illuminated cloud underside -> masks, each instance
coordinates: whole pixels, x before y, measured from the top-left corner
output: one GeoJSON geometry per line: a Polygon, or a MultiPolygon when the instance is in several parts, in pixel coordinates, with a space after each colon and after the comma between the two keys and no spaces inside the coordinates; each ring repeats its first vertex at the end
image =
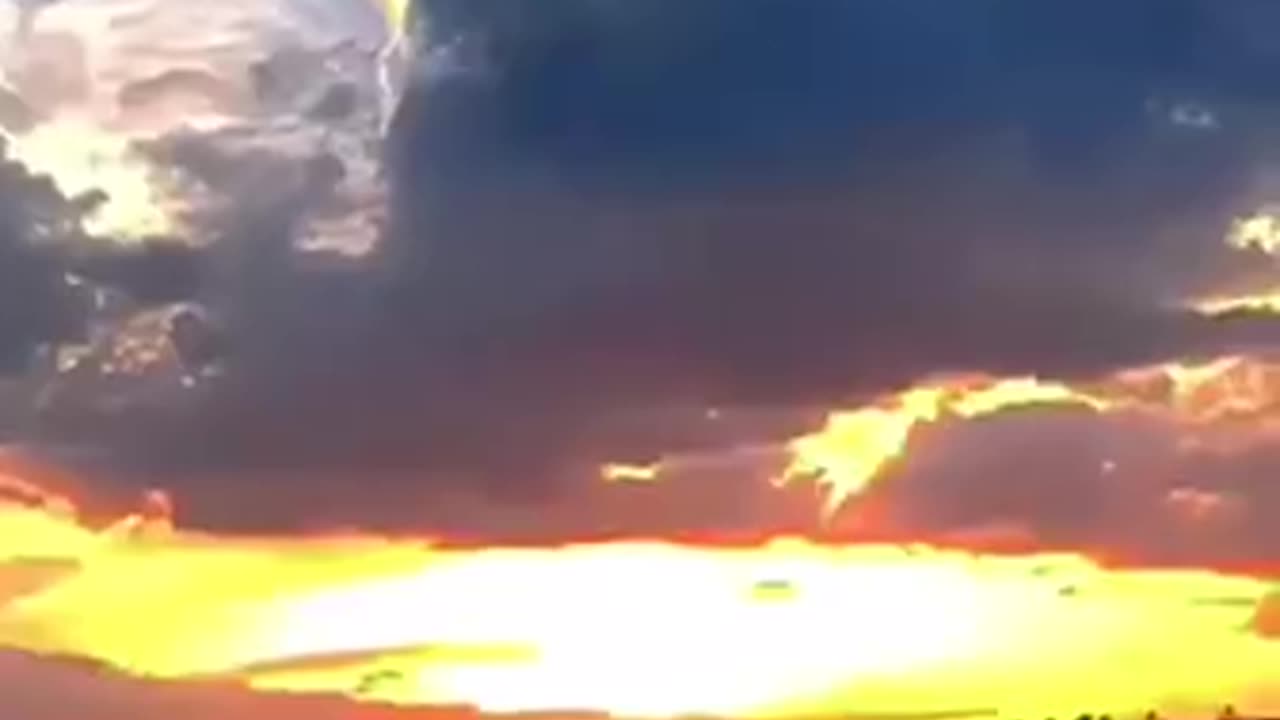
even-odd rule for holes
{"type": "Polygon", "coordinates": [[[211,678],[269,689],[346,694],[363,702],[470,706],[495,713],[571,709],[644,717],[708,714],[738,717],[781,717],[833,711],[918,712],[992,707],[1003,715],[1103,707],[1116,711],[1209,712],[1226,696],[1250,712],[1274,711],[1279,700],[1268,669],[1280,661],[1280,645],[1265,639],[1260,619],[1269,587],[1259,580],[1205,572],[1110,571],[1070,555],[986,558],[919,547],[824,547],[797,540],[739,549],[648,543],[582,545],[551,549],[450,549],[358,538],[234,540],[172,531],[133,518],[96,534],[36,507],[8,506],[0,515],[0,584],[10,596],[0,607],[0,644],[38,653],[94,657],[136,674],[173,680],[211,678]]]}

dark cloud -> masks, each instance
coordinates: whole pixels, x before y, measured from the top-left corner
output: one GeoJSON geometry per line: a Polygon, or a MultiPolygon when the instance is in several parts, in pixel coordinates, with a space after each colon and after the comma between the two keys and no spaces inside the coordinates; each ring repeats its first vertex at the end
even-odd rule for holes
{"type": "Polygon", "coordinates": [[[901,538],[932,539],[1008,549],[1048,548],[1093,550],[1118,561],[1172,564],[1227,563],[1246,568],[1269,568],[1280,542],[1271,519],[1280,508],[1280,499],[1268,481],[1277,460],[1273,442],[1263,438],[1252,446],[1224,453],[1188,445],[1189,431],[1166,420],[1129,412],[1098,413],[1083,406],[1062,405],[1016,409],[975,420],[953,420],[922,429],[913,436],[909,452],[880,478],[865,498],[852,500],[845,512],[834,520],[835,533],[869,532],[901,538]]]}
{"type": "Polygon", "coordinates": [[[761,1],[624,9],[609,3],[559,2],[530,11],[519,4],[428,5],[488,41],[489,61],[477,77],[461,75],[424,88],[403,113],[408,232],[390,253],[404,295],[399,337],[439,333],[468,366],[501,364],[495,375],[564,371],[576,378],[624,376],[629,387],[680,384],[714,397],[826,396],[896,383],[931,369],[950,367],[1086,372],[1217,343],[1217,330],[1163,310],[1160,303],[1197,283],[1251,170],[1252,131],[1182,132],[1148,110],[1149,99],[1198,78],[1202,34],[1189,17],[1205,6],[1182,3],[1027,8],[1015,3],[888,8],[860,3],[804,4],[761,1]]]}
{"type": "Polygon", "coordinates": [[[396,156],[408,159],[401,181],[406,224],[387,261],[402,291],[391,322],[396,342],[443,346],[470,366],[501,365],[494,375],[537,373],[567,361],[600,366],[574,367],[576,377],[647,369],[658,377],[630,376],[628,384],[667,383],[686,371],[688,384],[751,390],[771,384],[854,385],[871,365],[898,366],[904,379],[928,367],[960,365],[1095,367],[1181,350],[1188,336],[1214,332],[1157,309],[1148,264],[1164,248],[1185,255],[1216,244],[1235,188],[1246,179],[1244,133],[1179,135],[1144,113],[1145,102],[1177,63],[1166,59],[1160,22],[1133,44],[1124,24],[1103,33],[1118,58],[1093,49],[1097,33],[1071,40],[1040,68],[1027,57],[1062,26],[1054,18],[966,7],[933,14],[857,4],[707,3],[694,10],[664,4],[633,12],[608,3],[559,2],[532,12],[521,4],[440,6],[437,11],[485,38],[491,59],[477,78],[464,73],[421,88],[405,110],[396,156]],[[1059,68],[1083,74],[1076,98],[1051,94],[1059,68]],[[789,158],[781,165],[754,154],[771,144],[789,158]],[[806,124],[834,117],[829,133],[806,131],[806,124]],[[649,115],[611,110],[617,103],[649,110],[649,115]],[[968,84],[950,77],[972,64],[968,84]],[[750,124],[763,134],[732,138],[750,124]],[[622,82],[628,73],[644,73],[645,82],[622,82]],[[1062,164],[1097,162],[1078,172],[1062,164]]]}
{"type": "Polygon", "coordinates": [[[39,246],[39,234],[67,210],[67,202],[47,178],[34,177],[20,164],[10,159],[4,139],[0,135],[0,372],[10,373],[25,366],[29,353],[37,343],[50,341],[75,331],[75,312],[63,285],[58,261],[39,246]]]}
{"type": "Polygon", "coordinates": [[[9,157],[7,143],[0,136],[0,292],[5,293],[0,326],[0,356],[5,370],[11,373],[26,364],[35,345],[81,338],[90,314],[76,280],[69,281],[68,275],[80,276],[101,287],[114,289],[145,305],[191,298],[199,291],[203,278],[201,251],[160,239],[118,245],[108,238],[97,242],[85,234],[80,223],[106,195],[98,191],[82,197],[66,197],[48,176],[33,173],[19,161],[9,157]]]}
{"type": "MultiPolygon", "coordinates": [[[[1186,0],[1132,2],[796,3],[792,0],[618,3],[599,0],[425,0],[427,54],[454,65],[411,88],[388,143],[396,223],[381,252],[361,267],[316,269],[289,252],[290,239],[340,166],[215,134],[167,139],[151,152],[236,199],[220,219],[207,294],[227,335],[225,374],[191,412],[136,426],[121,463],[190,496],[254,499],[255,515],[288,520],[323,502],[370,523],[416,516],[443,483],[528,500],[571,490],[566,462],[746,444],[735,432],[767,445],[814,422],[816,408],[851,403],[944,369],[1088,376],[1159,359],[1270,346],[1278,329],[1263,317],[1208,321],[1171,308],[1169,303],[1234,271],[1218,240],[1251,184],[1279,97],[1260,78],[1276,59],[1264,46],[1238,42],[1240,14],[1267,10],[1186,0]],[[1181,127],[1167,108],[1185,100],[1213,109],[1216,128],[1181,127]],[[780,408],[766,431],[742,409],[780,408]],[[703,418],[705,405],[730,409],[718,425],[703,418]]],[[[149,258],[168,277],[197,274],[184,256],[149,258]]],[[[1055,512],[1087,514],[1102,496],[1087,488],[1055,512]]],[[[225,500],[207,520],[234,524],[236,502],[225,500]]],[[[263,70],[265,82],[301,61],[282,57],[263,70]]],[[[1072,517],[1041,523],[1069,539],[1072,517]]],[[[143,283],[158,301],[181,293],[143,283]]]]}
{"type": "Polygon", "coordinates": [[[0,135],[0,394],[4,407],[0,414],[0,441],[32,440],[31,433],[44,425],[41,417],[48,394],[42,384],[59,364],[55,347],[93,345],[98,328],[121,313],[191,298],[201,291],[209,267],[202,251],[160,238],[126,245],[84,234],[81,221],[99,199],[99,192],[78,199],[64,196],[49,177],[31,173],[23,164],[9,156],[4,140],[0,135]]]}

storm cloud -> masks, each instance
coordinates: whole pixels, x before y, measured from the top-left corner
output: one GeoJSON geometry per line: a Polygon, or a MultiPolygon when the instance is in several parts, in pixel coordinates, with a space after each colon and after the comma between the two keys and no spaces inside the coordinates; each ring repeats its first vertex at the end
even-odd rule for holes
{"type": "MultiPolygon", "coordinates": [[[[248,497],[263,522],[305,516],[321,500],[371,524],[412,517],[442,485],[525,499],[573,492],[574,463],[776,443],[818,421],[822,408],[850,405],[940,371],[964,370],[1084,378],[1159,360],[1268,349],[1280,338],[1277,323],[1256,314],[1209,319],[1182,310],[1181,302],[1257,269],[1220,244],[1230,219],[1255,203],[1280,97],[1266,79],[1279,56],[1251,30],[1273,12],[1265,2],[1221,5],[1206,1],[897,3],[724,0],[630,4],[592,0],[425,0],[418,5],[424,70],[401,104],[385,148],[393,191],[391,228],[374,254],[355,264],[308,263],[291,253],[289,239],[331,165],[293,157],[237,186],[200,292],[218,319],[225,359],[216,385],[178,413],[142,411],[109,435],[122,475],[138,474],[223,509],[207,519],[235,525],[248,497]],[[708,406],[726,409],[715,424],[705,421],[708,406]]],[[[188,169],[231,179],[268,164],[270,149],[212,136],[160,144],[151,149],[188,169]]],[[[151,299],[178,294],[143,283],[151,299]]]]}
{"type": "Polygon", "coordinates": [[[662,3],[631,11],[610,3],[561,2],[530,12],[521,5],[428,3],[455,32],[488,49],[480,69],[418,88],[401,115],[405,228],[387,252],[399,292],[397,338],[448,348],[454,364],[503,378],[562,374],[594,395],[696,393],[713,403],[825,400],[902,383],[929,371],[963,368],[1081,375],[1170,355],[1211,352],[1253,333],[1186,317],[1168,307],[1209,281],[1222,231],[1253,180],[1257,121],[1231,122],[1215,133],[1178,127],[1159,108],[1166,95],[1217,97],[1228,75],[1210,73],[1198,59],[1218,47],[1197,3],[1054,6],[1031,10],[1014,3],[888,7],[863,3],[785,3],[764,1],[687,8],[662,3]]]}

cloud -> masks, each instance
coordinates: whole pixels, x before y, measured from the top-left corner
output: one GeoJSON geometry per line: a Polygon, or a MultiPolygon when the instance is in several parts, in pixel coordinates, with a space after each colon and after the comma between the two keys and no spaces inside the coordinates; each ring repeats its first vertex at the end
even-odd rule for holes
{"type": "MultiPolygon", "coordinates": [[[[815,423],[826,408],[854,404],[943,370],[1087,377],[1162,359],[1270,349],[1279,329],[1266,317],[1202,318],[1177,307],[1188,297],[1255,268],[1221,248],[1220,237],[1254,186],[1274,92],[1236,79],[1268,68],[1272,56],[1232,35],[1238,23],[1203,3],[1079,4],[1040,12],[1002,1],[937,10],[759,0],[657,1],[636,8],[595,0],[547,0],[535,12],[507,2],[428,0],[421,4],[424,63],[431,65],[407,95],[389,137],[392,227],[376,251],[355,265],[290,251],[302,235],[324,235],[323,216],[364,217],[380,202],[376,194],[334,199],[333,183],[365,172],[369,155],[327,148],[298,116],[344,86],[314,54],[280,51],[246,72],[273,121],[164,133],[143,144],[143,155],[214,198],[195,213],[209,252],[144,254],[154,273],[106,264],[95,277],[132,286],[151,303],[186,298],[160,280],[188,276],[217,330],[217,378],[173,408],[136,407],[74,434],[78,441],[110,445],[115,462],[94,472],[175,488],[210,524],[293,523],[337,509],[363,524],[421,524],[441,492],[572,505],[585,491],[581,466],[619,457],[651,458],[664,452],[769,447],[815,423]],[[1216,110],[1214,127],[1184,127],[1166,110],[1187,97],[1216,110]]],[[[1039,447],[1091,423],[1007,421],[964,433],[1027,433],[1039,447]]],[[[950,509],[960,517],[918,520],[921,525],[961,525],[1043,511],[1027,496],[1014,508],[950,509]]],[[[1054,512],[1083,515],[1111,498],[1087,484],[1054,512]]],[[[1035,516],[1032,526],[1074,539],[1069,518],[1035,516]]],[[[1001,439],[951,441],[952,451],[1005,445],[1001,439]]],[[[991,474],[1023,472],[1027,458],[1015,453],[991,474]]],[[[137,101],[165,83],[128,87],[137,101]]]]}
{"type": "Polygon", "coordinates": [[[0,314],[0,368],[6,376],[18,373],[32,363],[34,351],[40,346],[80,342],[88,333],[101,292],[115,291],[132,302],[147,305],[189,299],[199,293],[204,276],[202,252],[189,247],[150,242],[118,246],[92,244],[83,231],[82,220],[87,209],[86,198],[66,197],[48,176],[34,173],[20,161],[8,156],[4,143],[0,143],[0,250],[0,291],[4,297],[0,314]]]}
{"type": "Polygon", "coordinates": [[[1085,374],[1187,352],[1212,353],[1255,331],[1188,317],[1165,307],[1195,278],[1225,225],[1234,191],[1248,183],[1247,132],[1178,136],[1144,113],[1146,97],[1158,89],[1160,48],[1140,43],[1133,58],[1104,56],[1101,67],[1083,66],[1086,50],[1067,43],[1058,57],[1011,78],[1030,50],[1001,40],[1048,28],[1004,14],[957,11],[926,19],[908,10],[802,9],[765,2],[627,11],[606,3],[560,3],[531,15],[495,6],[427,5],[488,50],[485,73],[456,75],[417,89],[406,106],[394,147],[399,158],[400,226],[382,258],[393,292],[343,343],[324,338],[323,370],[290,353],[263,352],[268,377],[325,389],[333,410],[309,416],[371,415],[416,419],[413,443],[432,456],[490,430],[508,445],[553,446],[550,417],[676,397],[692,403],[835,401],[950,367],[1085,374]],[[1077,65],[1083,74],[1073,96],[1058,97],[1047,89],[1077,65]],[[444,429],[431,421],[432,406],[448,416],[444,429]],[[862,34],[893,38],[894,42],[859,43],[862,34]]]}
{"type": "Polygon", "coordinates": [[[0,369],[11,372],[21,368],[29,352],[36,343],[57,339],[74,330],[74,307],[62,285],[59,263],[38,246],[38,234],[48,226],[41,221],[69,211],[68,203],[48,181],[30,175],[23,166],[9,159],[3,139],[0,135],[0,279],[0,369]]]}
{"type": "Polygon", "coordinates": [[[530,17],[480,6],[459,13],[489,39],[497,70],[424,89],[406,110],[406,192],[419,212],[403,219],[410,229],[390,253],[406,297],[400,330],[410,336],[440,323],[468,364],[507,354],[498,375],[565,370],[576,377],[625,375],[630,385],[679,384],[725,398],[838,396],[951,367],[1088,372],[1221,343],[1216,330],[1165,310],[1163,305],[1195,283],[1252,168],[1240,157],[1250,143],[1244,131],[1185,137],[1146,114],[1146,99],[1160,90],[1161,44],[1178,38],[1153,38],[1124,55],[1126,13],[1082,14],[1075,21],[1098,20],[1117,56],[1099,56],[1067,39],[1046,59],[1030,62],[1043,49],[1024,37],[1060,24],[1016,11],[958,9],[924,17],[910,9],[808,8],[765,2],[626,12],[606,3],[562,3],[530,17]]]}
{"type": "Polygon", "coordinates": [[[1280,507],[1279,499],[1266,479],[1275,460],[1274,440],[1254,435],[1253,445],[1226,451],[1189,446],[1190,431],[1164,419],[1126,411],[1099,413],[1084,407],[1063,405],[1014,409],[975,420],[950,420],[915,432],[904,458],[889,469],[869,491],[834,520],[836,534],[872,533],[897,538],[929,539],[999,549],[1037,549],[1090,550],[1117,561],[1183,565],[1205,564],[1264,569],[1274,560],[1275,535],[1270,519],[1280,507]]]}
{"type": "MultiPolygon", "coordinates": [[[[4,48],[5,97],[32,106],[29,122],[11,128],[5,158],[6,184],[0,191],[6,212],[4,272],[22,280],[8,281],[2,351],[8,376],[27,386],[29,414],[56,439],[82,440],[111,446],[117,405],[155,407],[145,380],[126,388],[101,349],[166,344],[167,324],[146,321],[169,313],[175,303],[198,303],[182,316],[205,318],[204,335],[216,335],[214,317],[261,313],[274,294],[266,287],[294,245],[309,244],[332,254],[362,252],[378,230],[379,181],[370,132],[380,123],[375,55],[387,29],[374,5],[354,0],[341,6],[291,6],[287,23],[261,2],[230,2],[193,24],[180,3],[161,2],[138,14],[133,3],[54,2],[29,13],[27,27],[15,26],[4,48]],[[61,66],[80,72],[76,92],[61,92],[57,83],[35,81],[40,66],[58,53],[75,55],[61,66]],[[174,36],[183,27],[200,27],[218,42],[174,36]],[[161,337],[138,337],[154,329],[161,337]]],[[[168,416],[196,402],[193,397],[160,412],[168,416]]],[[[205,379],[197,367],[188,369],[183,382],[205,379]]]]}
{"type": "Polygon", "coordinates": [[[427,710],[416,709],[412,711],[373,706],[358,706],[348,700],[325,696],[295,697],[250,692],[238,687],[196,683],[160,683],[128,679],[89,662],[40,658],[6,650],[0,653],[0,691],[5,699],[6,711],[29,720],[68,720],[82,718],[97,720],[169,720],[180,717],[196,720],[219,720],[231,716],[255,720],[260,719],[285,720],[304,718],[322,720],[392,720],[411,717],[467,718],[478,714],[456,709],[427,710]]]}

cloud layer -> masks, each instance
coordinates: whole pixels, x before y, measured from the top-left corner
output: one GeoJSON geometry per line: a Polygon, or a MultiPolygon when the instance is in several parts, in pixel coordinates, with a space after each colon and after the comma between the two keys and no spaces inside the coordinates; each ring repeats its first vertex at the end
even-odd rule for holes
{"type": "MultiPolygon", "coordinates": [[[[1265,78],[1278,56],[1252,29],[1273,12],[1266,3],[1080,2],[1052,9],[999,0],[930,9],[757,0],[646,3],[643,8],[596,0],[548,0],[539,3],[427,0],[420,4],[424,71],[405,99],[388,140],[392,223],[378,250],[358,264],[330,263],[289,249],[317,226],[315,216],[366,217],[379,198],[333,199],[333,186],[353,168],[343,155],[321,152],[289,123],[166,135],[144,146],[151,163],[175,170],[218,198],[198,218],[211,250],[115,255],[94,275],[148,304],[197,297],[212,319],[201,347],[216,348],[216,377],[172,401],[112,403],[110,412],[50,409],[42,431],[110,448],[116,475],[175,488],[217,524],[296,522],[341,506],[359,524],[412,524],[442,491],[525,499],[579,494],[580,463],[675,451],[772,446],[817,422],[825,408],[858,403],[942,370],[1086,377],[1166,359],[1266,350],[1279,330],[1265,317],[1204,318],[1181,309],[1183,300],[1258,271],[1258,257],[1228,253],[1219,241],[1231,217],[1257,200],[1262,156],[1280,100],[1265,78]],[[725,408],[715,423],[705,421],[706,407],[725,408]]],[[[929,527],[1018,517],[1062,540],[1081,539],[1043,509],[1091,517],[1114,499],[1088,489],[1015,492],[1006,477],[1031,472],[1018,453],[952,473],[971,445],[1006,448],[1019,433],[1061,449],[1058,437],[1090,437],[1094,426],[1049,419],[948,431],[942,485],[903,483],[901,492],[922,504],[902,520],[929,527]],[[964,508],[990,482],[1000,511],[964,508]]],[[[61,262],[22,248],[22,263],[46,263],[20,300],[51,319],[5,332],[11,365],[56,330],[61,262]]],[[[321,65],[301,55],[279,59],[275,72],[311,78],[321,65]]],[[[1142,431],[1123,428],[1124,441],[1148,452],[1142,431]]]]}
{"type": "MultiPolygon", "coordinates": [[[[0,653],[0,690],[4,694],[7,711],[32,720],[68,720],[90,716],[97,720],[170,720],[177,717],[214,720],[232,716],[254,720],[267,718],[285,720],[306,718],[320,720],[396,720],[403,717],[424,717],[424,710],[404,711],[372,706],[360,707],[349,701],[330,697],[291,697],[253,693],[230,686],[164,685],[124,678],[89,663],[42,659],[11,652],[0,653]]],[[[426,711],[427,715],[443,718],[476,717],[471,712],[440,710],[426,711]]]]}

